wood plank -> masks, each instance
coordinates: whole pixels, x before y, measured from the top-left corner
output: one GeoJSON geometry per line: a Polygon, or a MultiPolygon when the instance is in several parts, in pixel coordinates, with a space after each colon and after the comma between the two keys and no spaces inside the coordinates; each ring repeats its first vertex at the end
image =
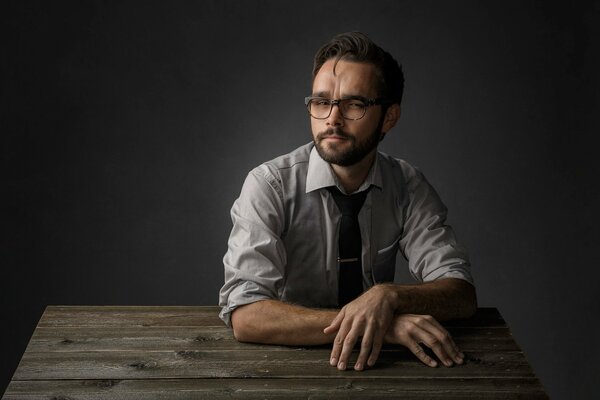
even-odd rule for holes
{"type": "Polygon", "coordinates": [[[111,327],[134,326],[225,326],[218,316],[220,308],[215,306],[48,306],[42,316],[38,325],[40,327],[83,326],[98,326],[111,327]]]}
{"type": "Polygon", "coordinates": [[[330,346],[304,348],[281,346],[239,344],[218,317],[219,308],[214,306],[50,306],[45,311],[3,399],[97,399],[110,398],[187,399],[262,398],[291,399],[359,398],[364,399],[397,398],[419,399],[508,398],[546,399],[546,395],[498,311],[493,308],[479,309],[475,317],[444,323],[467,356],[466,365],[449,368],[430,368],[423,365],[406,349],[400,346],[386,346],[376,367],[363,372],[347,371],[341,372],[328,365],[330,346]]]}
{"type": "MultiPolygon", "coordinates": [[[[218,318],[220,308],[216,306],[48,306],[41,318],[38,326],[43,327],[76,326],[102,326],[106,327],[139,326],[224,326],[223,322],[218,318]]],[[[496,308],[480,308],[474,317],[469,319],[449,321],[443,324],[450,327],[495,327],[507,326],[496,308]]]]}
{"type": "MultiPolygon", "coordinates": [[[[479,377],[535,377],[522,352],[496,352],[466,353],[466,364],[451,368],[441,367],[433,369],[422,364],[403,347],[397,350],[382,352],[376,367],[362,372],[349,371],[339,371],[328,364],[329,350],[268,351],[251,350],[245,351],[186,351],[72,352],[28,353],[24,355],[14,376],[13,380],[90,379],[145,379],[168,378],[223,378],[227,377],[240,378],[260,377],[281,378],[307,378],[360,376],[374,379],[389,377],[452,377],[456,378],[479,377]]],[[[356,353],[351,360],[355,359],[356,353]]]]}
{"type": "MultiPolygon", "coordinates": [[[[268,349],[272,351],[287,351],[294,347],[239,343],[234,338],[230,329],[224,326],[218,327],[122,327],[118,329],[111,327],[66,327],[52,328],[40,327],[35,331],[27,349],[27,353],[36,352],[111,351],[154,350],[245,350],[268,349]]],[[[462,351],[519,351],[519,348],[511,337],[509,329],[505,327],[489,328],[459,328],[448,328],[452,336],[459,347],[462,351]]],[[[328,345],[321,348],[331,348],[328,345]]]]}
{"type": "Polygon", "coordinates": [[[38,400],[52,398],[56,399],[91,400],[112,398],[125,399],[167,399],[180,400],[203,399],[229,399],[233,398],[254,399],[344,399],[348,398],[371,399],[401,398],[406,399],[429,399],[433,398],[448,399],[548,399],[536,378],[457,378],[386,378],[374,380],[366,378],[352,378],[344,377],[339,379],[226,379],[119,380],[15,381],[11,382],[5,394],[4,400],[21,400],[25,399],[38,400]]]}

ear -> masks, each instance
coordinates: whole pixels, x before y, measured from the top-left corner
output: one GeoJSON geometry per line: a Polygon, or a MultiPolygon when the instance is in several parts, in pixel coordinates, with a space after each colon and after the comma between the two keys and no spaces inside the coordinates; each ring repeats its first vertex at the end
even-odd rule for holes
{"type": "Polygon", "coordinates": [[[392,104],[387,108],[386,113],[382,127],[382,132],[389,132],[396,124],[400,117],[401,112],[401,108],[399,104],[392,104]]]}

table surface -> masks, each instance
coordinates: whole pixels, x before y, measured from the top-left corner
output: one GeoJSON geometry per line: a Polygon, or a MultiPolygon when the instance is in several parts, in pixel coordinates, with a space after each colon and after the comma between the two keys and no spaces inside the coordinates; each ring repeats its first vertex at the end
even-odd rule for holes
{"type": "Polygon", "coordinates": [[[413,399],[516,398],[539,399],[548,397],[496,308],[480,308],[474,318],[444,323],[465,355],[466,361],[463,366],[430,368],[422,364],[402,346],[384,346],[376,367],[360,372],[338,370],[328,364],[330,346],[296,347],[260,345],[238,343],[219,319],[217,306],[48,306],[42,316],[3,399],[202,399],[242,398],[247,399],[290,399],[294,398],[315,399],[345,398],[374,399],[396,398],[413,399]]]}

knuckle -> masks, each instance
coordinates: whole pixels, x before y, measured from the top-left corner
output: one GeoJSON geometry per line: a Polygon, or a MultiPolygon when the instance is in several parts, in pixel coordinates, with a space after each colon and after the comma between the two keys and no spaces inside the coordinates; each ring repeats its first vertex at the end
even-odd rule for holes
{"type": "Polygon", "coordinates": [[[452,337],[451,336],[449,332],[445,332],[443,335],[442,340],[443,342],[448,344],[453,343],[452,337]]]}
{"type": "Polygon", "coordinates": [[[404,340],[409,340],[412,336],[413,330],[409,328],[406,328],[406,329],[399,332],[399,336],[404,340]]]}
{"type": "Polygon", "coordinates": [[[418,355],[422,353],[424,354],[424,349],[423,351],[422,347],[417,344],[415,344],[413,348],[413,350],[414,354],[418,355]]]}
{"type": "Polygon", "coordinates": [[[377,335],[373,340],[373,346],[376,348],[380,348],[383,344],[383,336],[381,335],[377,335]]]}
{"type": "Polygon", "coordinates": [[[361,343],[361,347],[364,348],[371,348],[373,344],[373,340],[370,338],[368,338],[364,337],[361,343]]]}

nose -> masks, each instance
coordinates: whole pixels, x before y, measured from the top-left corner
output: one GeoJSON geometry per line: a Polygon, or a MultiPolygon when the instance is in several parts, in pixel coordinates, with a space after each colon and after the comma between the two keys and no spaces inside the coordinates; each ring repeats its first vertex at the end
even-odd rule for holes
{"type": "Polygon", "coordinates": [[[344,119],[342,116],[339,106],[339,104],[333,104],[332,107],[330,114],[326,121],[327,125],[332,126],[343,126],[344,124],[344,119]]]}

